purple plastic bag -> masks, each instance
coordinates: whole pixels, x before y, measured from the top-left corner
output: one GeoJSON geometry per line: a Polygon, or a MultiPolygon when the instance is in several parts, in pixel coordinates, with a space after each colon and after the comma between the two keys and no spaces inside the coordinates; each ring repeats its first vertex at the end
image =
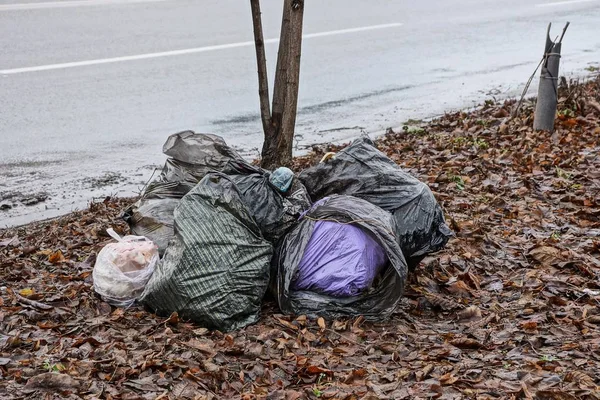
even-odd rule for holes
{"type": "Polygon", "coordinates": [[[294,290],[307,290],[320,292],[334,296],[343,297],[356,296],[371,286],[376,276],[389,261],[383,247],[366,232],[354,225],[325,221],[317,221],[315,225],[313,232],[297,270],[297,275],[295,281],[292,285],[294,290]]]}

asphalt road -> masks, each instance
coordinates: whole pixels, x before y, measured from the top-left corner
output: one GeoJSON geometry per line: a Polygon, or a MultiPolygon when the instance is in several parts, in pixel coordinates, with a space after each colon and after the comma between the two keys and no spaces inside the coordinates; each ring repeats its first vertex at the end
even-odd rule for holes
{"type": "MultiPolygon", "coordinates": [[[[155,166],[163,163],[161,148],[168,134],[187,129],[217,133],[251,158],[263,142],[258,111],[257,80],[249,2],[237,0],[78,0],[74,1],[0,0],[0,205],[13,207],[0,213],[0,226],[17,224],[70,211],[87,203],[94,196],[134,193],[145,183],[155,166]],[[45,193],[49,198],[35,205],[23,206],[22,201],[33,203],[45,193]]],[[[563,43],[562,73],[580,76],[590,64],[600,61],[600,0],[547,1],[543,0],[424,0],[416,2],[405,0],[306,0],[302,59],[297,142],[299,151],[309,143],[348,139],[365,131],[375,135],[408,119],[434,116],[446,110],[470,106],[492,95],[499,97],[516,95],[540,60],[547,22],[554,22],[553,37],[559,34],[565,21],[572,21],[563,43]]],[[[281,15],[281,0],[262,0],[265,37],[277,39],[281,15]]],[[[274,77],[277,43],[267,44],[270,78],[274,77]]]]}

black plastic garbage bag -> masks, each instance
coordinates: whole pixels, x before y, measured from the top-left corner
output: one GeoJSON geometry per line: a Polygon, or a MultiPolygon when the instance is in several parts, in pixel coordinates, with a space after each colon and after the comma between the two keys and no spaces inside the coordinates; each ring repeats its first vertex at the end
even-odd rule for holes
{"type": "Polygon", "coordinates": [[[312,209],[302,218],[297,227],[287,234],[276,252],[274,263],[277,273],[275,290],[280,308],[283,312],[295,314],[319,315],[328,318],[362,315],[371,320],[382,320],[391,315],[402,295],[407,273],[407,267],[404,257],[392,231],[393,219],[391,214],[364,200],[349,196],[332,196],[314,205],[312,209]],[[336,221],[340,223],[350,223],[370,234],[385,251],[388,263],[370,288],[356,296],[346,297],[336,297],[313,291],[292,289],[298,276],[298,268],[301,262],[317,221],[336,221]]]}
{"type": "Polygon", "coordinates": [[[147,186],[140,200],[128,208],[124,214],[124,218],[129,225],[133,234],[147,237],[157,245],[161,254],[164,252],[173,233],[173,212],[180,199],[198,184],[201,179],[210,171],[221,171],[230,160],[243,160],[233,149],[229,147],[221,137],[210,134],[198,134],[191,131],[185,131],[170,135],[163,147],[163,153],[171,157],[166,162],[159,176],[147,186]]]}
{"type": "Polygon", "coordinates": [[[265,238],[273,243],[277,242],[297,223],[300,216],[303,212],[309,209],[311,205],[310,198],[304,186],[298,179],[294,178],[292,185],[286,193],[280,192],[269,182],[270,172],[242,161],[231,161],[222,172],[230,176],[242,195],[246,205],[260,228],[265,238]]]}
{"type": "Polygon", "coordinates": [[[354,141],[351,145],[338,153],[331,159],[307,169],[300,174],[299,178],[305,185],[313,201],[334,194],[351,195],[365,200],[394,214],[394,231],[410,268],[414,267],[428,254],[438,251],[445,246],[452,234],[445,222],[442,210],[428,186],[400,168],[397,164],[377,149],[369,138],[364,137],[354,141]]]}
{"type": "Polygon", "coordinates": [[[175,211],[175,235],[168,247],[163,258],[158,264],[140,299],[148,308],[160,315],[167,316],[176,311],[180,317],[191,320],[208,328],[226,331],[238,329],[257,321],[262,300],[269,284],[270,264],[273,253],[273,246],[264,239],[243,201],[242,195],[228,176],[218,173],[210,173],[190,192],[180,202],[175,211]]]}

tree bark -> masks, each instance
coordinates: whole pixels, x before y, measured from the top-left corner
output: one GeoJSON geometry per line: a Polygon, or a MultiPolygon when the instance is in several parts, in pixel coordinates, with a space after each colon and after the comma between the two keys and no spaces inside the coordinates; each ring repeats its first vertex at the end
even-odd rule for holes
{"type": "Polygon", "coordinates": [[[273,169],[279,166],[287,166],[291,165],[292,155],[294,130],[296,117],[302,34],[304,0],[284,0],[282,20],[274,89],[270,129],[265,131],[265,141],[263,145],[261,167],[268,169],[273,169]]]}
{"type": "Polygon", "coordinates": [[[538,94],[534,116],[534,120],[533,129],[539,131],[546,131],[553,132],[558,102],[559,63],[560,63],[562,40],[570,23],[567,21],[560,38],[557,42],[552,41],[550,35],[551,23],[549,24],[546,39],[546,43],[538,90],[538,94]]]}
{"type": "Polygon", "coordinates": [[[299,84],[303,22],[304,0],[291,0],[291,13],[290,17],[288,49],[286,91],[284,103],[285,107],[279,132],[278,151],[280,155],[280,164],[286,166],[290,166],[292,161],[293,147],[293,142],[297,112],[299,84]]]}
{"type": "Polygon", "coordinates": [[[253,26],[257,64],[261,118],[265,136],[272,136],[272,126],[271,119],[269,90],[265,51],[261,15],[260,4],[259,0],[250,0],[252,12],[253,26]]]}

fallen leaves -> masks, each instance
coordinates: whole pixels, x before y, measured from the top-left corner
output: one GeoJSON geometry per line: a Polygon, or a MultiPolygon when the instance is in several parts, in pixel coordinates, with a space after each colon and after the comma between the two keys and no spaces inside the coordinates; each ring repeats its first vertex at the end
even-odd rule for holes
{"type": "MultiPolygon", "coordinates": [[[[472,112],[456,112],[420,125],[417,130],[387,133],[377,145],[404,168],[428,182],[448,214],[446,219],[461,231],[442,253],[429,256],[407,278],[405,295],[394,317],[376,324],[361,317],[326,320],[315,316],[283,316],[270,300],[264,304],[261,321],[238,332],[219,333],[182,320],[175,313],[166,319],[157,317],[136,306],[127,309],[110,307],[94,294],[91,285],[92,257],[109,239],[101,233],[113,225],[122,235],[128,232],[118,216],[129,200],[109,199],[61,219],[0,231],[0,356],[0,392],[3,398],[35,398],[54,397],[93,399],[304,399],[521,398],[562,399],[599,398],[600,292],[600,114],[591,104],[600,101],[600,89],[595,82],[569,88],[560,107],[572,109],[572,114],[559,121],[555,137],[531,131],[533,104],[526,103],[518,117],[508,118],[515,103],[487,103],[472,112]]],[[[320,160],[325,149],[316,149],[309,156],[295,160],[297,169],[320,160]]],[[[331,145],[328,149],[335,152],[340,146],[331,145]]]]}

